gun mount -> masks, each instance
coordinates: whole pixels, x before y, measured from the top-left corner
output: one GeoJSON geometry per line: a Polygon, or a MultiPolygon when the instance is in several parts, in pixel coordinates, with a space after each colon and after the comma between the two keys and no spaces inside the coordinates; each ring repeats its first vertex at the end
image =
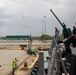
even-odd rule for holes
{"type": "Polygon", "coordinates": [[[64,28],[65,23],[62,24],[61,22],[52,10],[51,8],[50,10],[57,20],[60,24],[65,30],[68,35],[70,35],[70,33],[66,30],[65,26],[64,28]]]}
{"type": "Polygon", "coordinates": [[[65,45],[70,45],[71,43],[75,46],[73,47],[76,47],[76,42],[75,44],[76,40],[76,39],[73,34],[69,33],[64,26],[66,24],[64,23],[62,24],[61,22],[52,10],[50,8],[50,10],[57,20],[60,24],[65,30],[66,32],[69,36],[66,41],[63,41],[63,43],[67,44],[65,45]]]}

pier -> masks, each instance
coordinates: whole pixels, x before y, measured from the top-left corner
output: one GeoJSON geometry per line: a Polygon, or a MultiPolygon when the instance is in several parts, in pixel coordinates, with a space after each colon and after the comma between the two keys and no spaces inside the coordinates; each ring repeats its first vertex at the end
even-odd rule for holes
{"type": "MultiPolygon", "coordinates": [[[[16,40],[11,42],[9,39],[9,41],[5,40],[6,41],[2,40],[4,41],[0,41],[0,66],[1,64],[0,70],[0,74],[3,75],[12,75],[12,63],[15,58],[17,58],[18,62],[17,63],[17,69],[15,71],[15,75],[30,75],[35,74],[33,71],[35,70],[35,73],[36,71],[36,69],[34,69],[34,68],[38,66],[38,67],[37,71],[39,69],[39,65],[39,61],[40,61],[40,63],[43,63],[44,61],[45,60],[41,61],[43,60],[39,60],[39,59],[40,55],[39,52],[44,50],[42,49],[45,48],[44,51],[47,51],[45,50],[50,48],[50,46],[51,42],[49,41],[45,44],[46,43],[41,41],[37,41],[37,40],[32,42],[31,49],[37,50],[36,51],[36,57],[33,53],[32,55],[27,53],[28,47],[28,41],[18,41],[16,40]],[[20,46],[20,45],[27,45],[23,50],[20,46]],[[27,67],[24,67],[25,62],[27,62],[27,67]],[[39,51],[38,48],[41,47],[41,48],[39,51]]],[[[44,64],[43,67],[40,68],[41,69],[43,69],[42,72],[43,70],[43,74],[44,72],[44,64]]],[[[42,56],[43,58],[43,55],[42,56]]]]}
{"type": "Polygon", "coordinates": [[[27,75],[32,72],[33,69],[35,65],[38,60],[39,55],[37,53],[37,56],[32,55],[28,55],[26,51],[20,50],[0,50],[0,66],[1,64],[0,70],[0,74],[3,75],[13,75],[11,74],[12,72],[12,60],[13,62],[14,58],[17,58],[18,62],[17,63],[17,68],[15,72],[15,75],[21,75],[19,74],[23,75],[27,75]],[[28,70],[24,71],[21,70],[22,66],[23,68],[24,62],[25,62],[29,63],[27,64],[28,66],[28,70]]]}

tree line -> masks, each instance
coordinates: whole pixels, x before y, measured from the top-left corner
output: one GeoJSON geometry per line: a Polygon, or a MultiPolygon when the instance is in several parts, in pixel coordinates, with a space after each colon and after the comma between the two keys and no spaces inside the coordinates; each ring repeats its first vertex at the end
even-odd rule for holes
{"type": "Polygon", "coordinates": [[[53,36],[51,36],[47,34],[44,34],[40,36],[32,36],[32,39],[35,40],[51,40],[53,36]]]}

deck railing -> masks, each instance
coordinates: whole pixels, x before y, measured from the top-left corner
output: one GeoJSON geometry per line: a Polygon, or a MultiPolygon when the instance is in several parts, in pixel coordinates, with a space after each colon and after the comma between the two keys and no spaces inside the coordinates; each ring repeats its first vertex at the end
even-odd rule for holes
{"type": "Polygon", "coordinates": [[[61,65],[63,70],[65,74],[66,75],[67,75],[67,73],[64,63],[62,59],[62,53],[61,52],[62,48],[61,44],[58,44],[59,32],[59,30],[55,35],[55,36],[52,41],[51,46],[49,52],[48,66],[48,74],[46,75],[60,75],[60,67],[61,65]]]}

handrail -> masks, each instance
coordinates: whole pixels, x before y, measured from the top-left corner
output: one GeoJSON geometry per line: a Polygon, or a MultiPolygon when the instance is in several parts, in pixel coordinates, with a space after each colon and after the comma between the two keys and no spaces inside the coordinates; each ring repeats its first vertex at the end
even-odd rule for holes
{"type": "Polygon", "coordinates": [[[54,75],[52,74],[56,75],[54,74],[59,75],[59,65],[60,67],[59,61],[59,59],[63,70],[65,74],[66,75],[67,75],[67,72],[63,61],[61,55],[61,47],[58,45],[57,44],[58,40],[59,32],[55,35],[56,37],[57,38],[53,38],[51,45],[49,57],[48,64],[48,75],[54,75]],[[51,59],[51,57],[52,57],[52,58],[51,59]]]}

